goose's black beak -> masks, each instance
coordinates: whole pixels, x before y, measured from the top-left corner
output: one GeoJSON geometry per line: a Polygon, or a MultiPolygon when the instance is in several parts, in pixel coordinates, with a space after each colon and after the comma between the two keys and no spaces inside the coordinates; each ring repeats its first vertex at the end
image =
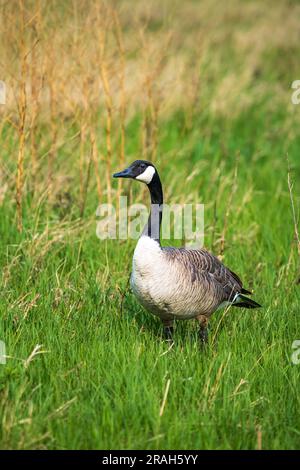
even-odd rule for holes
{"type": "Polygon", "coordinates": [[[122,171],[117,173],[114,173],[113,176],[115,178],[134,178],[134,176],[132,172],[132,169],[129,167],[122,171]]]}

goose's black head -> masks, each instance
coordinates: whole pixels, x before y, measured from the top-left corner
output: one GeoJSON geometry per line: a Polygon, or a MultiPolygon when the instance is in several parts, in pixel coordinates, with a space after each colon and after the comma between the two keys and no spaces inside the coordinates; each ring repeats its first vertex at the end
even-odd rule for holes
{"type": "Polygon", "coordinates": [[[143,160],[135,160],[129,167],[122,171],[114,174],[113,175],[114,178],[131,178],[143,182],[148,185],[154,180],[157,175],[157,172],[153,164],[147,161],[143,160]]]}

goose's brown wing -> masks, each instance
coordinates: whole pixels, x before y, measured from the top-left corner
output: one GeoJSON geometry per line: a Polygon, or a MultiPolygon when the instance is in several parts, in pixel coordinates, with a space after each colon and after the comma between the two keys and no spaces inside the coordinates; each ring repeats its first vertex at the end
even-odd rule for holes
{"type": "Polygon", "coordinates": [[[232,301],[237,293],[249,293],[243,287],[240,278],[223,264],[219,259],[204,249],[195,250],[182,248],[171,248],[167,247],[162,249],[170,259],[177,261],[186,268],[186,272],[191,274],[191,281],[204,282],[214,293],[218,292],[218,296],[221,303],[223,300],[232,301]]]}

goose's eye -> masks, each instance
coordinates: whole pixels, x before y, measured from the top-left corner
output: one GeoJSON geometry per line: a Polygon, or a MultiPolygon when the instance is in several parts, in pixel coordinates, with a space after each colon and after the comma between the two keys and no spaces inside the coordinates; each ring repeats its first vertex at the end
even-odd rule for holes
{"type": "Polygon", "coordinates": [[[146,167],[147,166],[143,163],[140,165],[141,169],[145,169],[146,167]]]}

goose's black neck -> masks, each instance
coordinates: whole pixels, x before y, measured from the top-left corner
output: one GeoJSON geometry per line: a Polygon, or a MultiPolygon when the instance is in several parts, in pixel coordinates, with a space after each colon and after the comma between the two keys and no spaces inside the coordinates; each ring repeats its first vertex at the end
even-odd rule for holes
{"type": "Polygon", "coordinates": [[[161,182],[158,174],[156,170],[151,182],[147,185],[149,190],[151,199],[151,209],[147,224],[145,226],[142,234],[148,236],[153,239],[160,243],[160,230],[162,218],[163,204],[163,194],[161,182]]]}

